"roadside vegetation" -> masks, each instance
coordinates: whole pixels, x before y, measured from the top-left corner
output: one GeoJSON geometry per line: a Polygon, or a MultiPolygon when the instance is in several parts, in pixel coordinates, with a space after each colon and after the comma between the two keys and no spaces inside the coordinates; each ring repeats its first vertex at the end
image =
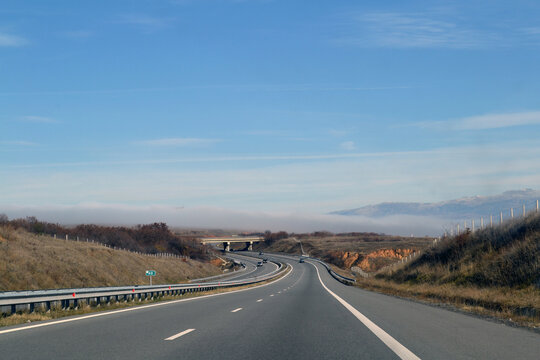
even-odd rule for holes
{"type": "Polygon", "coordinates": [[[458,236],[444,238],[435,246],[428,248],[413,260],[399,267],[389,268],[367,279],[358,278],[359,286],[369,289],[400,296],[411,297],[432,302],[443,302],[465,310],[497,317],[532,327],[540,327],[540,215],[532,214],[524,218],[508,222],[502,225],[473,232],[468,230],[458,236]]]}
{"type": "Polygon", "coordinates": [[[153,280],[154,284],[179,283],[192,279],[220,274],[222,262],[214,260],[203,260],[184,258],[167,258],[144,255],[122,250],[114,250],[97,244],[56,239],[48,235],[39,235],[31,233],[21,227],[17,228],[10,224],[0,225],[0,291],[82,287],[132,285],[149,283],[144,271],[149,269],[156,270],[157,274],[153,280]]]}
{"type": "Polygon", "coordinates": [[[358,267],[364,271],[369,272],[376,271],[388,265],[395,263],[413,253],[428,248],[432,243],[434,238],[424,237],[405,237],[371,233],[345,233],[335,234],[327,232],[317,232],[306,234],[288,234],[284,231],[270,235],[266,234],[264,243],[260,243],[254,246],[255,249],[296,254],[302,254],[302,249],[311,256],[319,258],[335,266],[348,270],[354,267],[358,267]]]}
{"type": "Polygon", "coordinates": [[[33,217],[9,220],[6,215],[0,213],[0,225],[9,226],[15,229],[23,229],[32,234],[55,236],[60,239],[68,238],[74,240],[78,238],[83,241],[88,240],[108,245],[113,248],[118,248],[152,254],[167,253],[188,257],[194,259],[208,259],[208,247],[199,243],[196,234],[188,233],[174,234],[165,223],[158,223],[139,225],[133,227],[115,226],[103,226],[91,224],[83,224],[70,227],[41,221],[33,217]]]}

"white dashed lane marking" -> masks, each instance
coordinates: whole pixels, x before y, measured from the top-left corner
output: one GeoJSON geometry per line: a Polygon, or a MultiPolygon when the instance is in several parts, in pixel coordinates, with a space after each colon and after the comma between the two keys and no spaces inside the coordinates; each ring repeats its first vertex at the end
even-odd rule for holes
{"type": "Polygon", "coordinates": [[[174,340],[193,331],[196,329],[188,329],[165,339],[163,340],[169,341],[174,340]]]}

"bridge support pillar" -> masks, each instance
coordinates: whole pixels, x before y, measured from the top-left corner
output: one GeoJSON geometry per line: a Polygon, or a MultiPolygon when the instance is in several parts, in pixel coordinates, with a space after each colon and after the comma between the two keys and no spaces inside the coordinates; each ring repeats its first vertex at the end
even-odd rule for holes
{"type": "Polygon", "coordinates": [[[248,251],[253,251],[253,241],[248,241],[250,242],[246,242],[246,247],[248,251]]]}
{"type": "Polygon", "coordinates": [[[230,251],[230,242],[223,242],[224,251],[230,251]]]}

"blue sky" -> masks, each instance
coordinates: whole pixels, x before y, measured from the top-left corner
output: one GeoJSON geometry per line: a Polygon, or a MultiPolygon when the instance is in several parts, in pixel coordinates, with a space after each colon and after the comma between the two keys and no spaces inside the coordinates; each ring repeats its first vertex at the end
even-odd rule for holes
{"type": "Polygon", "coordinates": [[[533,1],[367,1],[143,0],[139,1],[95,1],[84,4],[72,1],[7,1],[0,3],[0,205],[7,209],[16,206],[134,206],[209,207],[235,211],[321,213],[386,201],[436,201],[477,194],[491,195],[505,190],[537,186],[540,180],[540,70],[540,3],[533,1]]]}

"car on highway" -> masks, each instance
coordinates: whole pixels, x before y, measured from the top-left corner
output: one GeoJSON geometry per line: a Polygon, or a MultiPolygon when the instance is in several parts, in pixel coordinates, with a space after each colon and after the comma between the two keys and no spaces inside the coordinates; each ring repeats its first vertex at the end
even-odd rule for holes
{"type": "Polygon", "coordinates": [[[262,261],[258,261],[260,262],[257,262],[257,267],[263,266],[263,262],[262,261]]]}
{"type": "Polygon", "coordinates": [[[263,263],[267,263],[268,259],[264,258],[266,259],[263,259],[263,263]]]}
{"type": "Polygon", "coordinates": [[[304,263],[304,259],[302,258],[300,258],[299,261],[299,263],[304,263]]]}

